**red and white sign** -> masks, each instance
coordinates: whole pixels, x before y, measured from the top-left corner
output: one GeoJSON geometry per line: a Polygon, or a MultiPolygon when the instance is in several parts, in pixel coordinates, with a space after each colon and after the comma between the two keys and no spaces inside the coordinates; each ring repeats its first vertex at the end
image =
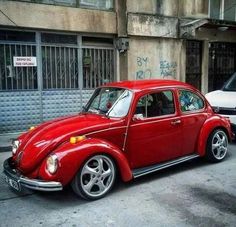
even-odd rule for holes
{"type": "Polygon", "coordinates": [[[37,62],[36,57],[20,57],[22,56],[16,57],[15,56],[13,57],[14,67],[32,67],[37,66],[37,62]]]}

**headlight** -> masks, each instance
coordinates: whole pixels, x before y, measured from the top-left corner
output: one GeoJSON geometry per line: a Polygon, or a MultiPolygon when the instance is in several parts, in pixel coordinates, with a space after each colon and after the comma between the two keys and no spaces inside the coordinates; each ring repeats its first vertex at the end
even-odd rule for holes
{"type": "Polygon", "coordinates": [[[12,143],[12,153],[15,154],[20,145],[20,141],[18,140],[14,140],[12,143]]]}
{"type": "Polygon", "coordinates": [[[46,163],[46,167],[48,171],[50,174],[54,174],[57,170],[58,166],[58,159],[56,155],[54,154],[52,155],[50,155],[47,159],[46,163]]]}

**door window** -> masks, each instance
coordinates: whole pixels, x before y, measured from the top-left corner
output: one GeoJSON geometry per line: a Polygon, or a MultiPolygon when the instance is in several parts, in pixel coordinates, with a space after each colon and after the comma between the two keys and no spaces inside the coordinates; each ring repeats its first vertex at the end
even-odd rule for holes
{"type": "Polygon", "coordinates": [[[159,92],[146,95],[140,98],[137,105],[135,113],[135,115],[137,115],[141,118],[145,118],[161,116],[165,115],[174,114],[175,112],[174,102],[173,93],[170,91],[161,91],[163,92],[159,92]]]}
{"type": "Polygon", "coordinates": [[[181,111],[184,112],[192,111],[196,111],[204,108],[204,102],[202,98],[196,94],[190,91],[184,90],[180,90],[179,93],[179,102],[181,107],[181,111]]]}

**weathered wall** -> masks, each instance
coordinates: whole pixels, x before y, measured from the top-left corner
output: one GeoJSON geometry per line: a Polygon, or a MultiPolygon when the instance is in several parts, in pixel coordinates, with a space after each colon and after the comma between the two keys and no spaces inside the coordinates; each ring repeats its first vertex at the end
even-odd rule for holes
{"type": "Polygon", "coordinates": [[[208,0],[127,0],[127,12],[136,13],[155,14],[169,16],[178,17],[176,16],[185,17],[191,17],[204,18],[208,16],[208,0]]]}
{"type": "Polygon", "coordinates": [[[209,1],[207,0],[178,0],[179,2],[179,16],[182,17],[199,18],[204,18],[208,17],[208,7],[209,1]]]}
{"type": "Polygon", "coordinates": [[[231,30],[221,31],[217,29],[201,28],[199,28],[196,33],[196,39],[204,40],[208,40],[212,42],[235,42],[236,40],[236,34],[235,30],[231,30]]]}
{"type": "Polygon", "coordinates": [[[161,78],[176,79],[180,80],[185,66],[182,61],[185,61],[185,58],[181,55],[185,54],[183,42],[181,40],[171,39],[164,39],[142,38],[132,37],[130,40],[130,49],[128,52],[128,60],[129,70],[128,74],[130,79],[138,79],[161,78]]]}
{"type": "Polygon", "coordinates": [[[157,0],[127,0],[127,12],[138,13],[155,14],[157,13],[157,0]]]}
{"type": "MultiPolygon", "coordinates": [[[[12,1],[1,1],[0,8],[6,15],[20,27],[29,28],[60,30],[68,31],[101,33],[116,34],[116,13],[103,11],[82,9],[69,7],[53,6],[41,4],[29,3],[18,2],[12,1]]],[[[7,26],[15,26],[15,24],[13,23],[2,14],[0,14],[0,25],[7,26]]]]}
{"type": "Polygon", "coordinates": [[[162,37],[177,38],[178,32],[178,19],[176,18],[165,17],[156,15],[135,14],[134,14],[129,14],[128,17],[128,27],[127,25],[128,34],[131,35],[143,36],[162,37]]]}
{"type": "Polygon", "coordinates": [[[178,15],[178,11],[179,1],[177,0],[158,0],[157,3],[157,14],[168,16],[173,16],[177,17],[178,15]]]}

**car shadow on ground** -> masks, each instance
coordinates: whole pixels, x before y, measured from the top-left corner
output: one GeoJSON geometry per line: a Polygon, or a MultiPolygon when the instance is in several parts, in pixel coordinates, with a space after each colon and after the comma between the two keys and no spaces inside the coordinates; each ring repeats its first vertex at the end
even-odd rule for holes
{"type": "MultiPolygon", "coordinates": [[[[116,194],[133,187],[137,187],[143,184],[150,183],[156,180],[168,177],[172,177],[178,174],[186,171],[195,170],[199,168],[203,168],[212,165],[218,165],[207,162],[204,158],[197,158],[162,170],[161,170],[133,180],[129,182],[125,183],[121,180],[119,176],[113,189],[110,193],[113,197],[116,194]]],[[[81,198],[74,193],[69,184],[61,191],[52,192],[48,192],[25,190],[19,193],[12,190],[16,195],[16,197],[28,197],[32,196],[37,198],[35,199],[42,202],[47,202],[52,203],[56,206],[59,206],[63,204],[63,207],[70,206],[75,206],[85,204],[89,202],[81,198]]],[[[230,151],[224,161],[230,160],[232,156],[236,155],[231,152],[230,151]]],[[[109,199],[109,194],[108,197],[109,199]]]]}
{"type": "MultiPolygon", "coordinates": [[[[205,159],[201,158],[196,158],[198,159],[191,160],[181,164],[164,169],[133,180],[129,182],[125,183],[121,180],[119,176],[118,177],[117,181],[113,189],[110,193],[113,195],[116,193],[122,192],[124,190],[128,190],[129,188],[136,187],[143,184],[149,183],[151,182],[159,179],[173,176],[179,173],[204,167],[204,166],[213,165],[213,164],[206,161],[205,159]]],[[[53,192],[40,192],[38,191],[33,194],[37,196],[44,200],[56,202],[58,204],[63,203],[63,206],[68,205],[68,206],[87,203],[88,201],[84,200],[78,196],[74,193],[70,186],[68,186],[63,189],[63,191],[53,192]]],[[[226,158],[225,161],[230,158],[231,154],[229,153],[226,158]]]]}

